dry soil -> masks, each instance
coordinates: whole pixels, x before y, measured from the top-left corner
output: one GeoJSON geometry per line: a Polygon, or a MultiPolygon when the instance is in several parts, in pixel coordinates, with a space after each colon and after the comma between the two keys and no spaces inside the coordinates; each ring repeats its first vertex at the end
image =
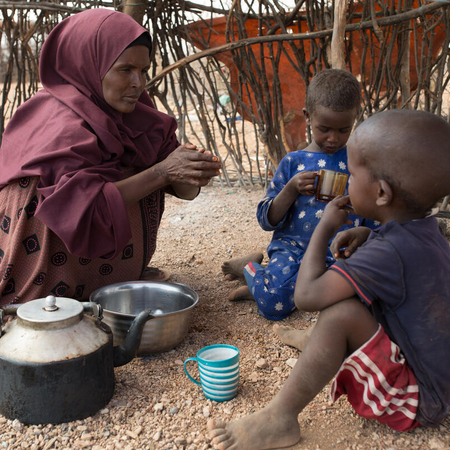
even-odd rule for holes
{"type": "MultiPolygon", "coordinates": [[[[0,417],[0,449],[72,449],[113,450],[164,449],[204,450],[212,448],[206,436],[206,422],[211,416],[231,420],[250,414],[266,405],[281,387],[298,355],[298,351],[282,344],[272,332],[273,324],[259,315],[253,302],[230,303],[227,298],[230,291],[241,285],[240,281],[225,281],[221,271],[221,263],[230,258],[240,256],[256,249],[264,249],[270,241],[270,234],[261,230],[256,221],[255,208],[263,193],[260,189],[224,188],[214,185],[205,188],[196,200],[188,202],[171,197],[167,199],[166,211],[161,225],[157,251],[151,263],[172,272],[171,281],[188,284],[199,293],[200,300],[193,312],[191,325],[184,342],[169,352],[137,358],[126,366],[115,369],[116,391],[112,401],[92,418],[60,425],[28,426],[0,417]],[[238,396],[230,402],[218,403],[206,399],[198,386],[189,381],[183,371],[183,361],[205,346],[219,343],[231,344],[240,348],[241,378],[238,396]]],[[[417,450],[450,449],[450,423],[449,419],[437,429],[417,429],[408,433],[394,432],[385,426],[357,417],[344,397],[331,406],[326,387],[299,417],[302,439],[293,450],[403,450],[417,450]]],[[[305,329],[316,319],[316,315],[296,311],[283,323],[305,329]]],[[[190,368],[195,373],[195,363],[190,368]]]]}

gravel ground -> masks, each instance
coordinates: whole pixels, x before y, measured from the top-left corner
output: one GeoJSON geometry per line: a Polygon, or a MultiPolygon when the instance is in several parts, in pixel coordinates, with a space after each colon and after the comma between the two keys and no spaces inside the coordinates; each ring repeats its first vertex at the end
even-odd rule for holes
{"type": "MultiPolygon", "coordinates": [[[[296,350],[283,345],[272,332],[272,323],[258,315],[253,302],[229,303],[227,298],[230,291],[241,285],[239,281],[226,282],[221,272],[222,261],[243,255],[256,249],[264,249],[270,241],[270,233],[262,232],[255,219],[255,208],[262,195],[262,190],[232,189],[209,185],[194,202],[185,202],[172,197],[167,199],[166,211],[161,225],[158,247],[152,263],[171,272],[173,281],[187,284],[198,292],[201,300],[193,312],[192,321],[187,337],[178,347],[165,353],[138,358],[125,366],[115,369],[116,391],[110,403],[92,418],[60,425],[28,426],[0,417],[0,449],[47,450],[51,449],[138,450],[205,450],[210,448],[205,428],[208,417],[218,417],[232,420],[256,411],[268,403],[288,376],[298,354],[296,350]],[[205,398],[199,387],[188,380],[183,369],[183,361],[204,346],[218,343],[231,344],[240,348],[241,366],[241,380],[238,396],[230,402],[216,403],[205,398]]],[[[420,429],[407,433],[398,433],[374,422],[357,417],[346,400],[342,398],[334,405],[329,404],[327,388],[299,416],[303,439],[292,449],[299,450],[398,450],[402,449],[417,450],[450,449],[450,419],[437,429],[420,429]]],[[[317,319],[315,314],[295,312],[283,323],[304,329],[317,319]]]]}

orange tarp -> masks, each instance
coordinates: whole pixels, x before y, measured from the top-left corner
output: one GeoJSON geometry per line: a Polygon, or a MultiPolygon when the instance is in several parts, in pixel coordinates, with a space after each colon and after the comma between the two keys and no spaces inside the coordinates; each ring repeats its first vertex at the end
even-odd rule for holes
{"type": "MultiPolygon", "coordinates": [[[[283,45],[289,58],[282,51],[279,62],[278,75],[283,101],[283,115],[285,119],[285,136],[290,151],[300,148],[305,140],[306,125],[302,111],[305,100],[305,82],[299,73],[293,66],[291,61],[296,61],[294,53],[289,43],[273,43],[273,54],[277,55],[278,45],[283,45]]],[[[195,46],[203,50],[207,48],[213,48],[227,43],[225,38],[226,24],[226,17],[219,17],[211,20],[194,22],[188,26],[191,39],[195,46]]],[[[256,62],[260,69],[263,61],[270,92],[273,92],[274,75],[269,44],[264,44],[261,51],[257,43],[252,47],[256,60],[251,62],[253,69],[256,62]]],[[[364,48],[359,30],[346,35],[347,39],[352,39],[351,65],[354,75],[360,75],[361,57],[364,48]]],[[[226,65],[230,71],[230,81],[232,89],[237,93],[239,89],[238,70],[234,62],[231,52],[223,52],[216,55],[217,59],[226,65]]],[[[370,77],[373,65],[378,63],[380,52],[379,44],[375,39],[375,45],[373,49],[373,61],[370,55],[366,55],[364,77],[370,77]]],[[[255,37],[263,35],[268,31],[265,27],[260,33],[259,22],[255,19],[248,19],[245,23],[246,37],[255,37]]],[[[445,35],[444,26],[435,28],[436,34],[433,41],[433,57],[437,56],[441,50],[445,35]]],[[[413,90],[417,85],[417,76],[415,67],[413,33],[411,33],[411,57],[410,72],[411,86],[413,90]]],[[[244,91],[241,95],[244,103],[256,113],[255,93],[244,91]]],[[[297,24],[287,27],[294,33],[304,33],[308,31],[306,21],[301,21],[301,30],[297,24]]],[[[230,31],[234,33],[231,40],[236,41],[240,39],[235,25],[231,24],[230,31]]],[[[305,61],[310,60],[309,42],[305,40],[305,61]]],[[[393,68],[397,62],[397,48],[393,50],[391,62],[393,68]]],[[[240,110],[245,119],[250,119],[244,110],[240,110]]],[[[357,9],[362,10],[363,3],[357,3],[357,9]]],[[[418,0],[416,0],[412,8],[417,7],[418,0]]],[[[418,35],[419,44],[422,36],[418,35]]]]}

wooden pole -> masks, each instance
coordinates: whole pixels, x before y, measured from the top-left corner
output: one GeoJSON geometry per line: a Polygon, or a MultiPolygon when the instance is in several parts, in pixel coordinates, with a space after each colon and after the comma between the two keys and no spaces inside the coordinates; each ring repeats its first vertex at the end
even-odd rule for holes
{"type": "Polygon", "coordinates": [[[123,11],[126,14],[131,16],[138,23],[142,26],[144,15],[147,9],[147,0],[125,0],[123,11]]]}
{"type": "Polygon", "coordinates": [[[346,22],[347,0],[334,0],[334,20],[332,37],[331,44],[331,65],[333,69],[346,69],[344,45],[346,22]]]}

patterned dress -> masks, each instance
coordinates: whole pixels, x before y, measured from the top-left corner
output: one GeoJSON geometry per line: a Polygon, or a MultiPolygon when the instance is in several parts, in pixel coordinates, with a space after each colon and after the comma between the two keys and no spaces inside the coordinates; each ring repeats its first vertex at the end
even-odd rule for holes
{"type": "MultiPolygon", "coordinates": [[[[250,290],[257,304],[259,312],[265,317],[272,320],[280,320],[286,317],[291,313],[295,306],[293,297],[296,280],[300,265],[314,230],[322,216],[326,203],[316,200],[314,196],[299,195],[283,219],[276,226],[272,226],[268,219],[268,211],[273,200],[293,176],[302,171],[317,171],[325,169],[348,173],[346,147],[333,154],[328,154],[321,152],[298,151],[290,153],[283,158],[279,166],[263,200],[259,204],[257,210],[257,218],[262,228],[267,231],[274,231],[272,240],[267,249],[270,260],[266,268],[256,263],[249,265],[244,272],[250,290]]],[[[353,227],[363,225],[373,229],[380,224],[362,219],[354,215],[349,215],[352,225],[344,225],[340,231],[353,227]]],[[[328,248],[326,259],[327,267],[335,261],[328,248]]]]}
{"type": "MultiPolygon", "coordinates": [[[[132,232],[132,237],[121,253],[113,259],[105,259],[99,258],[91,259],[69,253],[66,247],[59,237],[34,215],[39,201],[39,194],[36,189],[40,177],[26,177],[9,184],[0,191],[0,305],[15,303],[21,303],[49,295],[62,296],[85,301],[93,291],[103,286],[119,282],[138,280],[141,274],[148,264],[155,250],[157,232],[164,207],[164,191],[158,190],[127,209],[132,232]]],[[[78,239],[84,239],[81,233],[78,239]]],[[[57,213],[64,215],[64,210],[57,213]]]]}

